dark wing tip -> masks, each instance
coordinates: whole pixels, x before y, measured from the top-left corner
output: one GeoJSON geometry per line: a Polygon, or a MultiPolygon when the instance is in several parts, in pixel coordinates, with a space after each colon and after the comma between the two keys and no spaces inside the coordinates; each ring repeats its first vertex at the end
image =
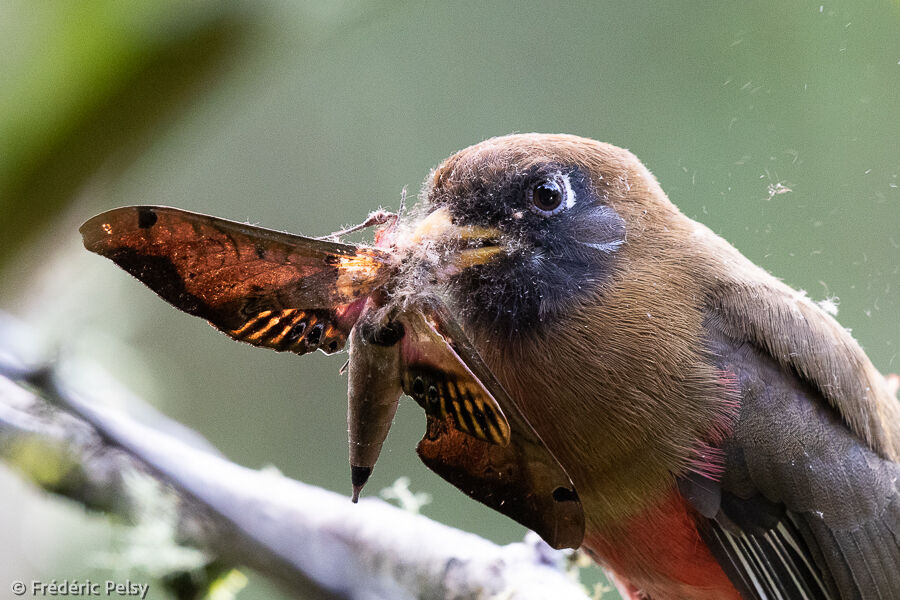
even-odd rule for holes
{"type": "Polygon", "coordinates": [[[92,252],[98,252],[101,242],[108,234],[104,231],[104,227],[108,222],[110,213],[115,211],[109,211],[97,215],[87,220],[80,226],[79,231],[82,237],[83,244],[86,249],[92,252]]]}
{"type": "Polygon", "coordinates": [[[158,212],[166,207],[140,205],[116,208],[99,214],[85,221],[79,228],[85,248],[92,252],[103,254],[104,243],[114,235],[119,235],[135,229],[148,229],[155,225],[158,219],[158,212]]]}

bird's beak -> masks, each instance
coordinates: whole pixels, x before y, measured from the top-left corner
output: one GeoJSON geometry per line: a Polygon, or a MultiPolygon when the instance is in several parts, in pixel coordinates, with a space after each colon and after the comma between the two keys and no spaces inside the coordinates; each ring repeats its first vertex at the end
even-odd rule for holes
{"type": "Polygon", "coordinates": [[[458,226],[453,223],[448,209],[444,207],[434,211],[419,223],[405,241],[410,246],[420,246],[427,243],[446,252],[450,270],[458,271],[470,267],[487,263],[501,253],[500,239],[501,233],[497,229],[478,226],[458,226]]]}

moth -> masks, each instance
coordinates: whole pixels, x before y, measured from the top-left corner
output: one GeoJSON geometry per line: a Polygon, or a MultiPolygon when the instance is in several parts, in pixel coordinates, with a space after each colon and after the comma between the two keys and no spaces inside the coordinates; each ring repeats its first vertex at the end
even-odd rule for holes
{"type": "Polygon", "coordinates": [[[487,228],[454,225],[444,208],[408,221],[395,213],[375,212],[362,225],[322,238],[303,237],[168,207],[134,206],[111,210],[86,221],[80,229],[86,249],[112,260],[177,309],[204,319],[231,338],[257,346],[301,355],[318,350],[330,355],[347,348],[349,454],[354,503],[372,471],[390,428],[401,395],[412,397],[426,413],[426,431],[416,450],[426,465],[463,492],[540,534],[552,547],[579,547],[584,533],[584,512],[572,481],[492,373],[441,296],[438,280],[457,269],[482,263],[500,250],[490,242],[499,234],[487,228]],[[357,245],[336,241],[340,235],[368,226],[375,227],[374,245],[357,245]]]}

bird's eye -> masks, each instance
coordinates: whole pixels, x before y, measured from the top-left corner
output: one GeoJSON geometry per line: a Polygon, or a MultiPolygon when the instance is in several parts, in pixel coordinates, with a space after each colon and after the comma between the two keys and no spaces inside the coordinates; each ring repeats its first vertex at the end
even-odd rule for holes
{"type": "Polygon", "coordinates": [[[569,187],[561,176],[558,175],[553,177],[540,180],[529,188],[527,192],[527,199],[533,211],[544,216],[549,216],[557,213],[570,204],[568,197],[569,187]]]}

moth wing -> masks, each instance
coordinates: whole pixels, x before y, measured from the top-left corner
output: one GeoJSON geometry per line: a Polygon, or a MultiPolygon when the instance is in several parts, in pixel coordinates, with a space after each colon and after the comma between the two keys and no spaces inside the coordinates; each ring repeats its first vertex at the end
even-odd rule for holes
{"type": "Polygon", "coordinates": [[[255,345],[302,354],[319,348],[329,354],[342,348],[365,303],[365,297],[387,281],[390,255],[380,250],[308,238],[167,207],[135,206],[115,209],[96,216],[84,223],[81,228],[85,248],[112,260],[176,308],[202,318],[235,339],[255,345]]]}
{"type": "Polygon", "coordinates": [[[424,408],[427,415],[445,421],[456,429],[484,442],[506,447],[510,444],[511,428],[504,411],[497,399],[506,400],[505,391],[498,385],[489,390],[482,379],[476,375],[448,342],[427,319],[428,317],[418,312],[412,312],[403,319],[405,334],[401,342],[402,380],[404,392],[415,400],[424,408]]]}
{"type": "Polygon", "coordinates": [[[406,318],[407,333],[401,343],[402,384],[404,391],[426,409],[427,431],[417,448],[419,456],[427,466],[466,494],[537,532],[552,546],[558,548],[580,546],[584,533],[584,515],[581,503],[571,479],[529,424],[443,304],[435,303],[425,309],[425,313],[411,315],[406,318]],[[490,416],[489,411],[495,411],[497,426],[490,416]],[[478,409],[485,413],[484,420],[477,415],[478,409]]]}

